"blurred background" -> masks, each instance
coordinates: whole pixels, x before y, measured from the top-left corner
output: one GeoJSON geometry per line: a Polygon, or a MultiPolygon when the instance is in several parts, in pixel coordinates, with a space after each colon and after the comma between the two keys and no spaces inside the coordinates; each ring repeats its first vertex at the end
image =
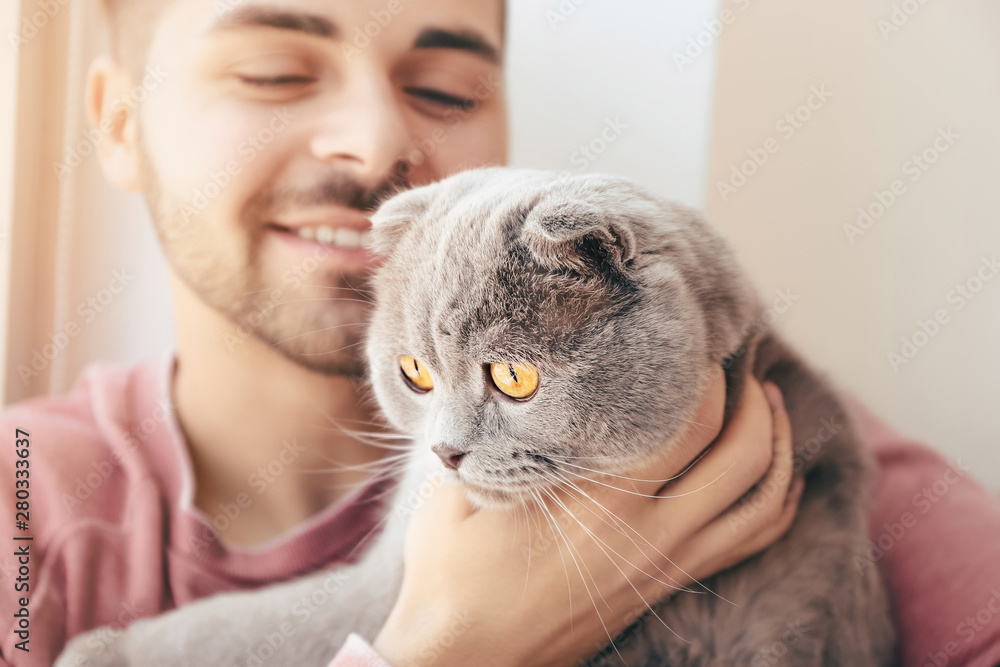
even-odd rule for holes
{"type": "MultiPolygon", "coordinates": [[[[507,82],[512,123],[513,165],[626,174],[665,196],[702,208],[728,236],[768,304],[777,300],[775,325],[818,367],[899,430],[961,461],[994,490],[1000,490],[1000,181],[1000,4],[993,0],[848,0],[808,4],[791,0],[691,0],[682,4],[649,0],[510,0],[507,82]]],[[[132,362],[168,349],[173,337],[165,269],[142,199],[110,189],[103,181],[82,111],[82,79],[93,56],[106,46],[95,3],[87,0],[3,0],[0,17],[0,402],[67,390],[83,367],[96,360],[132,362]],[[113,292],[115,274],[132,276],[124,290],[113,292]]]]}

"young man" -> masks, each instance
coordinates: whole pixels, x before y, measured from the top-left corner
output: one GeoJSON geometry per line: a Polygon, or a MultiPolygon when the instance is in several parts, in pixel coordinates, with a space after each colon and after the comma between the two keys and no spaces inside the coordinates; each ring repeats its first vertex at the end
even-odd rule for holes
{"type": "MultiPolygon", "coordinates": [[[[371,402],[362,392],[361,334],[368,307],[363,284],[374,258],[362,248],[367,211],[391,186],[430,182],[460,168],[505,163],[507,138],[501,63],[504,9],[501,0],[158,0],[110,0],[115,53],[94,63],[88,80],[88,110],[93,124],[108,131],[99,156],[107,177],[115,186],[144,192],[171,270],[178,347],[172,358],[131,368],[98,367],[88,372],[70,395],[13,406],[0,416],[3,428],[30,432],[32,520],[30,591],[15,592],[16,562],[0,600],[5,619],[1,657],[10,664],[48,664],[69,637],[96,626],[122,626],[215,592],[263,585],[348,561],[374,524],[384,483],[365,481],[385,452],[348,432],[378,430],[371,402]],[[115,104],[148,67],[159,68],[164,80],[135,111],[115,104]]],[[[531,560],[531,586],[525,587],[525,562],[508,556],[525,536],[504,512],[472,512],[457,489],[442,488],[415,517],[403,591],[374,648],[390,663],[400,667],[432,654],[435,664],[568,664],[585,657],[634,618],[636,606],[669,593],[638,574],[631,582],[575,527],[571,531],[609,608],[570,607],[562,562],[552,553],[531,560]]],[[[790,483],[789,426],[776,390],[751,383],[742,407],[719,439],[722,371],[704,394],[697,422],[671,459],[633,476],[664,480],[678,473],[715,439],[717,445],[679,482],[692,491],[738,461],[724,483],[685,498],[683,506],[607,492],[600,497],[656,541],[661,561],[681,583],[722,570],[772,543],[791,523],[800,485],[790,483]],[[766,475],[785,482],[747,519],[732,504],[766,475]]],[[[910,599],[928,595],[914,559],[954,521],[953,501],[984,508],[983,492],[962,473],[944,498],[894,546],[858,566],[886,566],[903,630],[923,632],[915,639],[904,634],[904,656],[921,656],[933,624],[910,599]]],[[[902,521],[895,502],[908,499],[944,465],[930,453],[901,445],[874,420],[862,423],[889,454],[872,526],[902,521]]],[[[974,592],[984,568],[974,553],[939,544],[933,572],[953,576],[959,591],[974,592]]],[[[979,664],[998,649],[997,630],[984,629],[948,664],[979,664]]],[[[248,647],[247,664],[278,647],[264,637],[259,647],[248,647]]],[[[982,548],[998,548],[995,508],[991,533],[977,537],[982,548]]],[[[632,544],[619,544],[624,561],[651,556],[632,544]]],[[[5,448],[2,473],[14,480],[17,456],[5,448]]],[[[358,651],[374,662],[371,648],[356,640],[339,659],[358,651]]],[[[614,530],[595,520],[587,529],[614,540],[614,530]]],[[[585,599],[586,583],[575,582],[574,598],[585,599]]],[[[14,526],[14,500],[1,501],[14,526]]]]}

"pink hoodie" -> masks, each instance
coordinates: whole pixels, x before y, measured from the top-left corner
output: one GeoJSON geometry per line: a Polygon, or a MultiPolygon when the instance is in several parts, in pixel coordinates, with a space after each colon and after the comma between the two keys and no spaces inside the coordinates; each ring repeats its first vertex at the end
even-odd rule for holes
{"type": "MultiPolygon", "coordinates": [[[[71,636],[99,626],[121,627],[214,593],[258,587],[350,561],[353,550],[374,526],[384,488],[371,484],[354,492],[284,535],[251,549],[229,548],[219,541],[217,527],[223,531],[252,500],[260,488],[248,483],[247,493],[210,518],[193,506],[193,474],[188,452],[171,411],[169,384],[173,360],[166,359],[128,368],[100,365],[88,369],[69,395],[17,404],[0,413],[0,458],[0,479],[7,490],[0,499],[0,519],[8,529],[7,556],[0,555],[0,646],[0,665],[50,665],[71,636]],[[27,530],[17,529],[15,498],[19,453],[27,455],[30,511],[27,530]],[[30,653],[18,649],[26,608],[30,653]],[[15,446],[17,428],[30,434],[28,445],[15,446]]],[[[932,452],[897,435],[861,406],[854,404],[862,433],[875,449],[882,467],[871,523],[872,550],[858,567],[879,566],[889,582],[902,643],[902,664],[907,667],[944,666],[992,667],[1000,661],[1000,505],[960,465],[948,463],[932,452]]],[[[330,667],[387,666],[356,634],[332,662],[330,667]]]]}

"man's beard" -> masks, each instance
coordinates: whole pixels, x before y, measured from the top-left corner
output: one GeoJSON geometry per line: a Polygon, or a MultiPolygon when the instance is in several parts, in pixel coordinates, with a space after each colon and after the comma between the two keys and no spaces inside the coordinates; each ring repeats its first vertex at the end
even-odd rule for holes
{"type": "Polygon", "coordinates": [[[278,213],[308,206],[337,205],[369,211],[401,184],[398,179],[386,181],[376,189],[367,189],[341,172],[305,188],[270,188],[257,194],[241,213],[239,226],[243,230],[230,247],[213,247],[212,228],[195,208],[167,197],[147,162],[144,166],[147,202],[164,252],[175,274],[205,303],[234,323],[223,339],[230,352],[237,353],[240,345],[251,336],[260,340],[295,363],[321,373],[359,378],[365,374],[364,339],[372,304],[366,274],[349,275],[322,266],[322,257],[305,256],[279,276],[264,276],[258,255],[268,225],[278,213]]]}

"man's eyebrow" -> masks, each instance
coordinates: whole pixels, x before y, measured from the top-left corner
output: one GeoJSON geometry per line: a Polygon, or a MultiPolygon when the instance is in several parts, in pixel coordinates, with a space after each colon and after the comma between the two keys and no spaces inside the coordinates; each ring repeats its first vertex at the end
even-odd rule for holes
{"type": "Polygon", "coordinates": [[[471,53],[481,56],[495,63],[499,62],[499,50],[480,34],[470,31],[457,31],[435,28],[427,28],[420,33],[413,44],[413,49],[454,49],[471,53]]]}
{"type": "Polygon", "coordinates": [[[331,20],[319,15],[260,5],[250,5],[234,9],[226,14],[211,26],[211,31],[248,27],[265,27],[302,32],[311,35],[328,38],[339,38],[340,30],[331,20]]]}

